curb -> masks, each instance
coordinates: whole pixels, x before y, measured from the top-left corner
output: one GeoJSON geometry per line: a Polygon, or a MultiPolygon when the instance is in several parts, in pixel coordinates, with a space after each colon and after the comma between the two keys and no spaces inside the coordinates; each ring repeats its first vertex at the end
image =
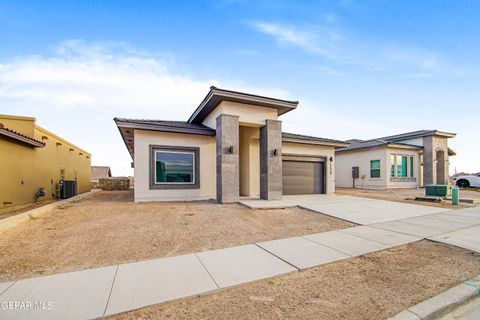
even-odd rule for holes
{"type": "Polygon", "coordinates": [[[0,220],[0,233],[1,233],[19,224],[24,221],[27,221],[31,217],[36,217],[41,215],[59,206],[64,205],[68,203],[75,202],[86,198],[90,196],[95,193],[99,192],[101,190],[92,190],[92,191],[80,194],[76,196],[66,199],[62,200],[37,208],[28,211],[0,220]]]}
{"type": "Polygon", "coordinates": [[[443,312],[466,302],[476,296],[480,295],[480,275],[467,281],[440,294],[422,302],[407,309],[388,319],[391,320],[413,320],[432,319],[443,312]]]}

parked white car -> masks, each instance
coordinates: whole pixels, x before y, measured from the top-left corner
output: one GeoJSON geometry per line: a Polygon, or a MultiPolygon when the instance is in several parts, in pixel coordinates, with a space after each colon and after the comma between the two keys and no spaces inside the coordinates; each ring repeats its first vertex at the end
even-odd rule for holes
{"type": "Polygon", "coordinates": [[[473,187],[480,187],[480,172],[479,174],[473,175],[458,176],[453,178],[453,181],[456,186],[464,188],[473,187]]]}

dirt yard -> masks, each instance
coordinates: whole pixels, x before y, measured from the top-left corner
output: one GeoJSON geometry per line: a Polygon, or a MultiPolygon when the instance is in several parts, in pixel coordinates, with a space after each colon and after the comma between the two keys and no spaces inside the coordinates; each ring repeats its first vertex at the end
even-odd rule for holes
{"type": "Polygon", "coordinates": [[[1,212],[0,213],[0,220],[15,215],[28,211],[44,206],[51,203],[56,202],[59,200],[57,199],[46,199],[33,204],[27,205],[21,208],[9,211],[1,212]]]}
{"type": "Polygon", "coordinates": [[[0,235],[0,282],[22,278],[129,262],[221,248],[312,233],[322,232],[354,226],[350,223],[303,209],[296,208],[269,210],[252,210],[240,205],[219,205],[212,202],[154,203],[132,203],[133,193],[126,191],[98,192],[87,199],[59,207],[51,212],[23,223],[0,235]]]}
{"type": "MultiPolygon", "coordinates": [[[[458,206],[454,206],[447,201],[439,203],[426,202],[422,201],[417,201],[414,199],[418,196],[425,196],[425,188],[415,189],[390,189],[380,190],[364,189],[342,188],[336,187],[336,194],[341,195],[346,195],[393,201],[409,203],[420,205],[439,207],[453,209],[459,209],[473,206],[469,204],[460,203],[458,206]]],[[[474,189],[469,190],[463,188],[460,192],[460,197],[465,198],[480,199],[480,192],[474,189]]]]}
{"type": "Polygon", "coordinates": [[[408,307],[425,300],[464,281],[480,274],[480,257],[465,250],[424,240],[422,241],[352,259],[338,262],[268,280],[261,281],[201,296],[145,308],[111,317],[116,320],[133,319],[294,319],[384,319],[397,313],[408,307]]]}

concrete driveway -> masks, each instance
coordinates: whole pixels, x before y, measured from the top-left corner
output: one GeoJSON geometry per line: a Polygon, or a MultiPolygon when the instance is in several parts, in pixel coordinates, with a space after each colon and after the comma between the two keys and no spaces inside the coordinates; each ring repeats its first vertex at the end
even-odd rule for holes
{"type": "Polygon", "coordinates": [[[290,196],[283,196],[283,200],[277,201],[255,200],[249,200],[241,201],[241,203],[255,209],[297,206],[362,225],[367,225],[409,218],[448,211],[447,209],[417,205],[397,202],[340,195],[294,195],[290,196]]]}

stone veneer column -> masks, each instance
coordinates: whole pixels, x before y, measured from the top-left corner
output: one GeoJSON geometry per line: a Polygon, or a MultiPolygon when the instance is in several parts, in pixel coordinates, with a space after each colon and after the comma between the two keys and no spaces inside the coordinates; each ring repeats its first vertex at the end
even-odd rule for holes
{"type": "Polygon", "coordinates": [[[434,159],[435,155],[433,143],[433,136],[422,137],[424,150],[423,151],[423,186],[436,183],[436,168],[434,159]]]}
{"type": "Polygon", "coordinates": [[[220,203],[230,203],[239,201],[239,117],[230,115],[223,114],[216,117],[216,187],[217,201],[220,203]]]}
{"type": "Polygon", "coordinates": [[[282,138],[281,121],[273,120],[266,120],[266,125],[260,129],[260,198],[268,200],[280,200],[282,197],[282,138]],[[277,155],[274,154],[274,150],[277,150],[277,155]]]}

